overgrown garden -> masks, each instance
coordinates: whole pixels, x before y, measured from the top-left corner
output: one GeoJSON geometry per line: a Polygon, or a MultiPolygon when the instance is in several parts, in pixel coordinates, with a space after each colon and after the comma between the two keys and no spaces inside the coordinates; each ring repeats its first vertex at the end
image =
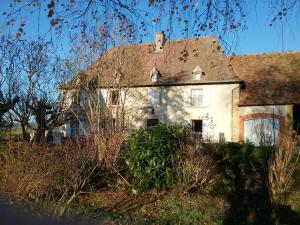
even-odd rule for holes
{"type": "MultiPolygon", "coordinates": [[[[1,189],[13,201],[28,205],[39,210],[44,210],[55,217],[81,215],[92,217],[97,221],[121,224],[241,224],[297,224],[299,220],[299,169],[298,163],[299,150],[294,139],[288,138],[277,148],[268,146],[256,147],[249,143],[242,144],[234,143],[208,143],[190,134],[189,127],[161,124],[148,128],[141,128],[125,135],[125,132],[109,139],[111,145],[106,145],[103,157],[99,158],[99,149],[91,136],[68,140],[63,144],[56,145],[45,143],[33,144],[9,141],[1,146],[1,189]]],[[[103,135],[98,139],[105,141],[103,135]]]]}

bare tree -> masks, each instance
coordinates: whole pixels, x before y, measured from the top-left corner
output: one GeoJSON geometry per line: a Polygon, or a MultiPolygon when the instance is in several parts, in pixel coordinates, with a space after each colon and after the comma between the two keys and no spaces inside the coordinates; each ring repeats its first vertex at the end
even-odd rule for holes
{"type": "Polygon", "coordinates": [[[56,64],[54,64],[51,54],[51,44],[41,39],[37,41],[23,41],[22,44],[21,60],[22,64],[22,73],[19,79],[23,81],[19,86],[18,91],[22,97],[20,102],[14,110],[14,118],[21,123],[24,140],[28,140],[28,127],[32,128],[36,127],[36,141],[40,141],[45,135],[46,130],[51,130],[51,128],[55,123],[55,121],[58,117],[59,106],[58,101],[58,97],[56,93],[56,64]]]}
{"type": "Polygon", "coordinates": [[[29,107],[32,111],[32,113],[35,119],[36,123],[37,126],[36,131],[35,141],[40,142],[42,141],[46,134],[46,130],[48,130],[48,132],[51,132],[52,128],[56,125],[56,122],[59,116],[59,108],[57,104],[51,100],[48,96],[44,95],[45,96],[41,96],[37,99],[34,99],[33,104],[29,107]]]}
{"type": "Polygon", "coordinates": [[[28,141],[30,140],[29,129],[30,127],[31,129],[30,120],[32,115],[31,108],[31,101],[30,97],[23,94],[20,98],[16,105],[13,109],[12,112],[13,110],[12,116],[13,120],[20,123],[22,130],[22,136],[23,140],[28,141]]]}
{"type": "MultiPolygon", "coordinates": [[[[20,72],[20,51],[18,43],[16,40],[9,40],[7,37],[3,36],[0,41],[0,99],[0,123],[3,119],[11,109],[13,109],[16,104],[19,100],[19,98],[15,91],[18,83],[17,80],[18,75],[20,72]]],[[[8,116],[9,123],[13,123],[8,116]]]]}
{"type": "Polygon", "coordinates": [[[15,31],[14,36],[18,38],[22,36],[26,27],[27,22],[24,15],[32,14],[36,14],[49,19],[49,29],[54,31],[58,34],[60,34],[79,29],[82,33],[86,34],[91,24],[98,26],[101,25],[104,29],[108,31],[106,36],[108,44],[113,45],[116,38],[116,33],[112,31],[117,24],[119,28],[117,34],[121,34],[120,38],[126,38],[129,43],[136,41],[142,36],[152,36],[152,30],[159,28],[164,30],[170,36],[177,34],[187,37],[203,35],[209,33],[213,33],[222,38],[226,33],[238,30],[244,28],[245,22],[245,12],[246,4],[244,0],[224,0],[220,1],[216,0],[194,0],[190,1],[184,0],[177,1],[173,0],[164,1],[156,0],[143,1],[139,0],[134,1],[126,0],[106,0],[102,1],[98,0],[90,0],[86,1],[74,0],[71,1],[67,0],[62,1],[48,0],[41,1],[31,0],[23,1],[12,1],[10,7],[5,14],[6,15],[5,24],[10,27],[16,29],[9,29],[15,31]],[[47,13],[40,15],[44,10],[47,13]],[[135,35],[137,30],[139,35],[135,35]]]}

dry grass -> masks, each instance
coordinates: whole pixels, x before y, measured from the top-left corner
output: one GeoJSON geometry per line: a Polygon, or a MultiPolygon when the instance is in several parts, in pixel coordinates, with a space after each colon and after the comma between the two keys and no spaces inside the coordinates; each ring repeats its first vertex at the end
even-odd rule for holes
{"type": "Polygon", "coordinates": [[[267,176],[268,180],[268,188],[270,197],[272,204],[276,205],[280,205],[286,203],[287,196],[292,186],[294,179],[294,173],[299,159],[300,149],[296,145],[296,139],[287,135],[283,140],[282,138],[279,148],[274,150],[273,154],[268,162],[268,172],[267,176]]]}
{"type": "Polygon", "coordinates": [[[117,163],[124,139],[124,133],[117,133],[116,137],[104,136],[98,135],[99,140],[102,140],[102,147],[104,148],[105,156],[101,161],[99,158],[99,147],[94,140],[94,135],[67,141],[67,143],[59,145],[39,144],[31,145],[27,143],[17,144],[12,145],[6,152],[3,165],[4,172],[2,189],[15,199],[27,201],[34,203],[39,206],[47,202],[53,202],[55,207],[54,215],[63,215],[66,209],[72,201],[82,194],[93,191],[101,177],[111,174],[111,176],[119,175],[119,171],[117,163]]]}

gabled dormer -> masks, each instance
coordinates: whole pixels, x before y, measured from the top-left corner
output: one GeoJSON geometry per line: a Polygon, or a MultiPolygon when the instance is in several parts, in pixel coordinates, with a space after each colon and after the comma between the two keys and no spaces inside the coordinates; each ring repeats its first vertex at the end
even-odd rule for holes
{"type": "Polygon", "coordinates": [[[119,85],[121,81],[122,77],[122,75],[120,71],[121,70],[117,70],[114,74],[113,76],[114,82],[116,85],[119,85]]]}
{"type": "Polygon", "coordinates": [[[199,65],[197,65],[194,69],[192,73],[194,77],[195,80],[201,80],[202,78],[203,72],[199,65]]]}
{"type": "Polygon", "coordinates": [[[161,77],[161,75],[159,71],[157,70],[155,66],[154,66],[150,73],[150,77],[152,82],[158,82],[160,77],[161,77]]]}

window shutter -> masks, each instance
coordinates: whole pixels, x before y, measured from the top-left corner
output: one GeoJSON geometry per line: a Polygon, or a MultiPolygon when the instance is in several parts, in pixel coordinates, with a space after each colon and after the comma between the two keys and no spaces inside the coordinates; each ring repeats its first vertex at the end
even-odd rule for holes
{"type": "Polygon", "coordinates": [[[71,106],[73,98],[72,100],[72,93],[68,91],[65,96],[65,98],[66,106],[69,107],[71,106]]]}
{"type": "Polygon", "coordinates": [[[206,88],[203,90],[203,106],[209,106],[210,104],[210,96],[211,98],[210,93],[210,89],[206,88]]]}
{"type": "Polygon", "coordinates": [[[101,90],[102,99],[104,103],[107,103],[108,99],[108,90],[101,90]]]}
{"type": "Polygon", "coordinates": [[[125,103],[125,99],[126,95],[125,89],[121,89],[120,94],[121,103],[125,104],[123,103],[125,103]]]}
{"type": "Polygon", "coordinates": [[[190,91],[188,90],[184,90],[183,95],[183,100],[184,106],[190,106],[190,91]]]}

